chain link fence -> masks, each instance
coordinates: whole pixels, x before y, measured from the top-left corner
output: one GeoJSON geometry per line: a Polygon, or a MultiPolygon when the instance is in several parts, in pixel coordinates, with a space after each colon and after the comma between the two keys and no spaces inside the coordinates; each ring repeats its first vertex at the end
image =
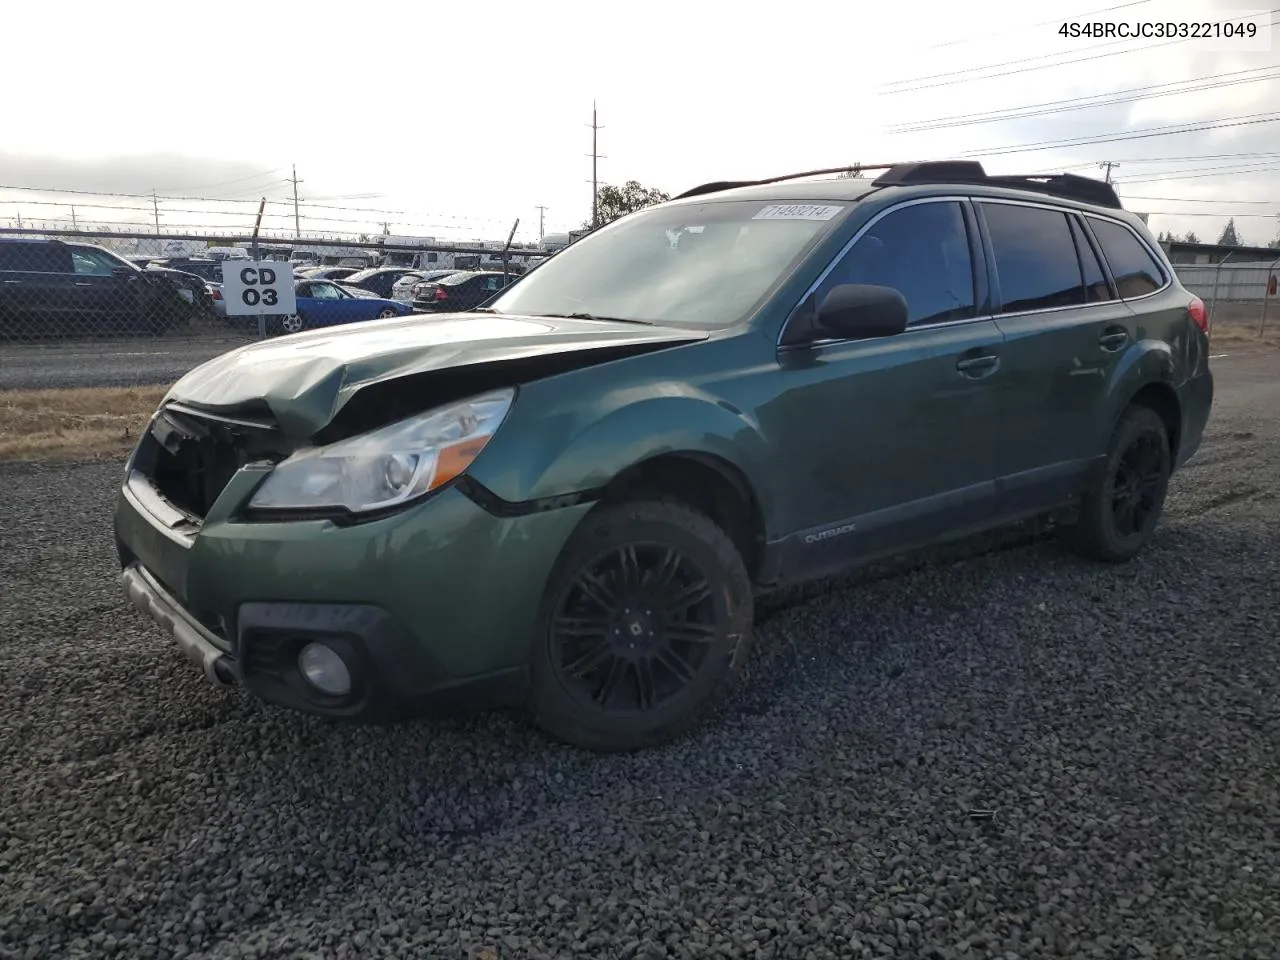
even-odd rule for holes
{"type": "Polygon", "coordinates": [[[54,230],[38,232],[0,229],[0,390],[162,384],[171,382],[206,359],[255,339],[392,317],[463,310],[480,305],[546,259],[552,251],[509,242],[478,245],[415,245],[383,241],[303,240],[290,243],[245,237],[54,230]],[[244,298],[238,276],[253,261],[267,261],[275,282],[288,284],[294,296],[291,310],[274,313],[264,303],[242,305],[228,298],[229,289],[244,298]]]}
{"type": "Polygon", "coordinates": [[[1191,292],[1200,297],[1209,308],[1212,337],[1218,343],[1241,343],[1253,341],[1280,346],[1280,255],[1269,261],[1233,262],[1230,256],[1217,264],[1175,264],[1175,270],[1181,283],[1191,292]]]}

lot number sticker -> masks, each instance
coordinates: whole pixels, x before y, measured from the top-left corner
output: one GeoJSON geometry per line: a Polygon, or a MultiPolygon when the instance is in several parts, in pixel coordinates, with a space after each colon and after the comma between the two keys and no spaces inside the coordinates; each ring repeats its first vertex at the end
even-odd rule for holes
{"type": "Polygon", "coordinates": [[[767,206],[754,215],[752,219],[759,220],[775,219],[825,221],[832,219],[844,208],[838,205],[776,204],[767,206]]]}
{"type": "Polygon", "coordinates": [[[223,261],[223,294],[227,315],[232,316],[291,315],[297,311],[291,264],[275,261],[223,261]]]}

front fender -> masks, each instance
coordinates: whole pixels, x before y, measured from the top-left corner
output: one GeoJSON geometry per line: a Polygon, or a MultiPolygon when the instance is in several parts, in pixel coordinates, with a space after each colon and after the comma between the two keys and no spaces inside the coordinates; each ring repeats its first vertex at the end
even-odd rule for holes
{"type": "Polygon", "coordinates": [[[596,403],[541,414],[534,423],[522,424],[518,414],[499,431],[495,450],[486,449],[471,472],[474,479],[507,502],[523,502],[598,490],[630,466],[666,454],[693,454],[720,459],[741,474],[759,503],[766,529],[772,529],[774,506],[765,441],[756,423],[733,405],[687,384],[669,382],[657,387],[652,384],[614,391],[596,403]]]}

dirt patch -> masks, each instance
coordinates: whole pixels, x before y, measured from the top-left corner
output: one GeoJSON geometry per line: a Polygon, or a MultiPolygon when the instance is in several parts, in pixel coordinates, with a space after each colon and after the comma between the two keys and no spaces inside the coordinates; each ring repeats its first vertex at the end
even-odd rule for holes
{"type": "Polygon", "coordinates": [[[167,390],[159,386],[151,387],[20,390],[0,391],[0,460],[78,460],[120,458],[128,454],[167,390]]]}

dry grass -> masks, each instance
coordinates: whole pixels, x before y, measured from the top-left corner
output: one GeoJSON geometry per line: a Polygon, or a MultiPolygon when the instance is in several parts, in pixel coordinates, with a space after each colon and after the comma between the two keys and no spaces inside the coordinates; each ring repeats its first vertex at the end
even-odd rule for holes
{"type": "Polygon", "coordinates": [[[138,387],[134,388],[100,388],[0,391],[0,460],[78,460],[120,458],[128,454],[168,387],[138,387]]]}
{"type": "Polygon", "coordinates": [[[1272,302],[1269,307],[1263,337],[1258,337],[1261,324],[1261,303],[1219,303],[1216,307],[1211,330],[1213,346],[1235,345],[1240,346],[1280,347],[1280,304],[1272,302]]]}

